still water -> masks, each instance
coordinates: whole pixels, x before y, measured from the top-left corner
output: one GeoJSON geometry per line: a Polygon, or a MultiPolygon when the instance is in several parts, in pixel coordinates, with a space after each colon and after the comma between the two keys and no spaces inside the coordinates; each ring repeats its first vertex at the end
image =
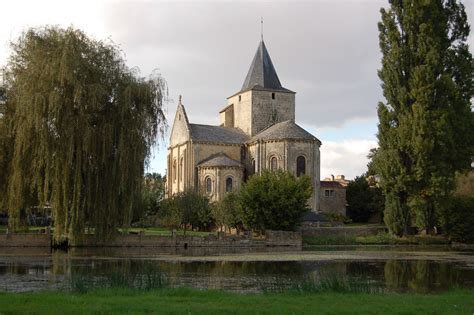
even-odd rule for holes
{"type": "Polygon", "coordinates": [[[203,289],[209,288],[243,292],[259,292],[270,289],[290,287],[299,281],[310,278],[317,281],[323,277],[336,275],[348,278],[363,278],[377,286],[393,291],[426,292],[434,292],[456,287],[474,288],[474,251],[455,251],[444,248],[394,248],[361,247],[345,248],[338,247],[289,252],[257,252],[249,251],[177,250],[173,249],[161,250],[138,249],[76,250],[65,252],[51,252],[40,249],[0,249],[0,291],[27,291],[47,289],[69,289],[71,277],[82,276],[98,278],[114,273],[140,274],[150,266],[164,274],[171,286],[183,286],[203,289]]]}

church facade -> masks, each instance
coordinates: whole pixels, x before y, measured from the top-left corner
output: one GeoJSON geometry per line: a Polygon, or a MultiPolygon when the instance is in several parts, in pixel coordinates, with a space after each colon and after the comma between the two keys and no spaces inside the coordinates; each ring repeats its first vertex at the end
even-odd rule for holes
{"type": "Polygon", "coordinates": [[[190,123],[180,96],[172,128],[167,158],[167,172],[166,193],[167,197],[189,189],[198,189],[207,193],[212,201],[221,200],[227,192],[238,191],[243,183],[251,176],[266,170],[275,170],[280,169],[291,172],[296,176],[308,175],[312,179],[313,195],[308,202],[313,211],[318,211],[320,204],[320,141],[314,136],[295,123],[295,92],[287,89],[282,86],[263,40],[259,44],[258,48],[242,87],[238,92],[227,98],[227,106],[220,111],[220,126],[196,124],[190,123]]]}

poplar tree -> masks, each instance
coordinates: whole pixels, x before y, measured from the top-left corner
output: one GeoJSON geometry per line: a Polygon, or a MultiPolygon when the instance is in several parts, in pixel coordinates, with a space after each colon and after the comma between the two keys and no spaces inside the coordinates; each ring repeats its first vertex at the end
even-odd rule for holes
{"type": "Polygon", "coordinates": [[[382,67],[379,73],[386,102],[379,103],[378,110],[379,121],[378,132],[379,148],[373,158],[375,168],[381,179],[381,185],[386,196],[385,221],[390,230],[397,235],[405,235],[411,222],[430,233],[439,222],[446,202],[454,187],[455,172],[470,167],[470,157],[474,154],[473,147],[474,121],[470,106],[470,100],[473,95],[473,60],[466,41],[470,30],[463,4],[455,0],[392,0],[388,9],[381,9],[382,20],[379,24],[379,38],[382,55],[382,67]]]}
{"type": "Polygon", "coordinates": [[[39,208],[51,207],[54,223],[54,235],[56,239],[67,237],[71,240],[75,240],[85,233],[86,228],[92,229],[98,239],[112,238],[118,227],[129,224],[132,217],[133,204],[140,194],[144,170],[152,147],[165,126],[162,104],[166,95],[165,81],[159,76],[153,75],[147,79],[140,77],[138,71],[127,67],[122,53],[115,44],[89,38],[80,30],[69,28],[46,27],[28,30],[16,41],[11,44],[12,52],[7,64],[6,87],[6,109],[0,147],[0,162],[7,165],[0,181],[1,195],[6,197],[9,216],[9,228],[14,231],[25,224],[24,219],[32,205],[39,208]]]}

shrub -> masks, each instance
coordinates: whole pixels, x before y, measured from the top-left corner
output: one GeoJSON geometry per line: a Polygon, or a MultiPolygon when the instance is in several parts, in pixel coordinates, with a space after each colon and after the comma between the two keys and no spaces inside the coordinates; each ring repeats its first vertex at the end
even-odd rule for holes
{"type": "Polygon", "coordinates": [[[169,227],[181,227],[186,231],[187,226],[201,230],[209,230],[214,222],[210,203],[208,197],[201,193],[190,190],[185,192],[179,193],[168,199],[163,201],[161,205],[160,217],[163,224],[169,227]]]}
{"type": "Polygon", "coordinates": [[[370,186],[366,174],[357,177],[348,184],[346,191],[346,197],[348,205],[347,212],[349,217],[355,222],[368,222],[370,218],[378,213],[382,214],[384,207],[384,199],[382,191],[378,186],[370,186]]]}
{"type": "Polygon", "coordinates": [[[223,199],[213,205],[213,217],[217,226],[219,227],[226,226],[237,230],[237,233],[243,229],[242,216],[240,209],[239,200],[239,195],[235,193],[227,193],[223,199]]]}
{"type": "Polygon", "coordinates": [[[312,185],[309,177],[305,176],[295,178],[290,172],[278,171],[275,172],[265,171],[259,175],[252,176],[243,187],[240,193],[240,204],[242,211],[242,221],[247,228],[262,232],[267,229],[276,230],[294,230],[299,223],[303,214],[308,211],[307,203],[312,193],[312,185]]]}
{"type": "Polygon", "coordinates": [[[474,229],[472,228],[474,225],[474,197],[466,197],[456,196],[458,197],[453,197],[443,216],[443,224],[447,234],[453,240],[461,242],[474,242],[474,229]]]}

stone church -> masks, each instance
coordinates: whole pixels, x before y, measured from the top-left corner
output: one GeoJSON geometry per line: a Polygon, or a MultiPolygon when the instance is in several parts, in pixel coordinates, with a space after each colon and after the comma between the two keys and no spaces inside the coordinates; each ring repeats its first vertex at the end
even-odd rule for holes
{"type": "Polygon", "coordinates": [[[166,192],[168,196],[190,189],[199,189],[207,193],[212,201],[218,201],[228,192],[238,190],[248,177],[263,170],[273,170],[282,169],[290,172],[298,177],[304,175],[310,176],[314,187],[313,195],[307,204],[315,211],[319,211],[320,201],[320,141],[314,136],[295,123],[295,92],[282,86],[265,45],[262,39],[259,45],[241,89],[227,99],[227,105],[219,112],[221,125],[217,126],[190,123],[180,97],[171,133],[167,159],[167,175],[166,192]]]}

